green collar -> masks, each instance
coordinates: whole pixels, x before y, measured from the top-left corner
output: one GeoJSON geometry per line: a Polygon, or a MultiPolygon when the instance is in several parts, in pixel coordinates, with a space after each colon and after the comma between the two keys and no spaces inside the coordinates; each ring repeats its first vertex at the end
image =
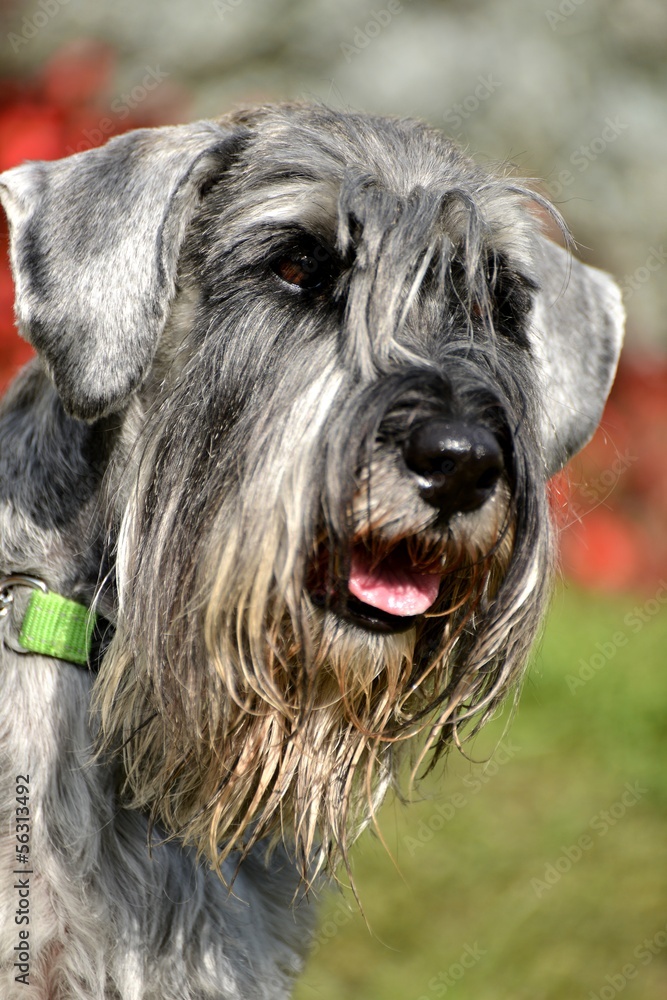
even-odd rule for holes
{"type": "Polygon", "coordinates": [[[97,621],[97,613],[72,600],[50,591],[44,581],[38,578],[22,574],[14,574],[0,579],[0,620],[7,615],[14,600],[13,589],[17,587],[28,587],[33,590],[21,625],[19,643],[25,651],[53,657],[82,666],[88,665],[91,656],[93,632],[97,621]]]}

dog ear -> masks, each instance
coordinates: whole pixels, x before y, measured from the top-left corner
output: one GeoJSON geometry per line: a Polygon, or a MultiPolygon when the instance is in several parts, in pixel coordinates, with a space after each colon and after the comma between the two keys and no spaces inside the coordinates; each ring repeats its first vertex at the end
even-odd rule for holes
{"type": "Polygon", "coordinates": [[[40,353],[70,414],[90,420],[118,407],[147,374],[175,292],[176,267],[185,230],[205,184],[220,173],[242,137],[242,130],[206,121],[192,125],[138,130],[110,140],[106,145],[54,162],[30,162],[0,175],[0,197],[10,222],[10,252],[16,288],[16,315],[21,333],[40,353]]]}
{"type": "Polygon", "coordinates": [[[543,402],[542,433],[548,476],[554,475],[580,449],[589,441],[598,425],[615,373],[622,342],[625,315],[618,286],[608,274],[582,263],[548,239],[540,237],[537,251],[535,276],[539,287],[532,315],[529,336],[541,377],[540,395],[543,402]]]}

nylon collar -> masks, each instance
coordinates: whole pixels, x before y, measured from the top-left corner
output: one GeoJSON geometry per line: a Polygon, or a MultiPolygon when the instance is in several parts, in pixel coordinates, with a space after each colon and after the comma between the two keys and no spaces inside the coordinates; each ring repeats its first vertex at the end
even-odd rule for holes
{"type": "Polygon", "coordinates": [[[54,657],[79,666],[89,666],[93,660],[94,634],[98,621],[97,613],[83,605],[49,590],[43,579],[23,574],[13,574],[0,578],[0,619],[8,615],[14,600],[13,589],[19,587],[27,587],[33,590],[22,620],[19,637],[19,645],[28,652],[54,657]]]}

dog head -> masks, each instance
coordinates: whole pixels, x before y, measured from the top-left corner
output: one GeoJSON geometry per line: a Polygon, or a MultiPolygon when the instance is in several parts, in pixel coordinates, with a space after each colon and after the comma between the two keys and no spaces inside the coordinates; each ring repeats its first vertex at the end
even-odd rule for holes
{"type": "Polygon", "coordinates": [[[214,862],[278,830],[293,841],[304,868],[335,862],[367,819],[396,773],[399,750],[425,729],[427,749],[457,741],[462,723],[486,719],[521,670],[544,611],[552,550],[545,482],[590,438],[599,420],[620,351],[623,308],[611,278],[582,264],[543,236],[533,206],[546,203],[513,180],[482,171],[443,136],[421,124],[286,104],[242,112],[215,122],[136,132],[60,162],[27,164],[0,177],[0,190],[10,220],[19,327],[41,354],[69,414],[89,422],[116,411],[121,428],[104,495],[118,590],[117,632],[97,682],[103,733],[124,747],[127,788],[171,830],[206,851],[214,862]]]}

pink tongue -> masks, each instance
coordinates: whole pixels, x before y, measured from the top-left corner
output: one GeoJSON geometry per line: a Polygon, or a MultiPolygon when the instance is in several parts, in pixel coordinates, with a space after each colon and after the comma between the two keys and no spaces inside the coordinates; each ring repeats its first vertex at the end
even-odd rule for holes
{"type": "Polygon", "coordinates": [[[389,558],[372,568],[369,557],[363,550],[355,549],[352,553],[350,575],[348,586],[350,593],[360,601],[375,608],[397,616],[411,616],[421,614],[428,610],[437,598],[440,582],[439,575],[421,573],[407,568],[389,558]]]}

